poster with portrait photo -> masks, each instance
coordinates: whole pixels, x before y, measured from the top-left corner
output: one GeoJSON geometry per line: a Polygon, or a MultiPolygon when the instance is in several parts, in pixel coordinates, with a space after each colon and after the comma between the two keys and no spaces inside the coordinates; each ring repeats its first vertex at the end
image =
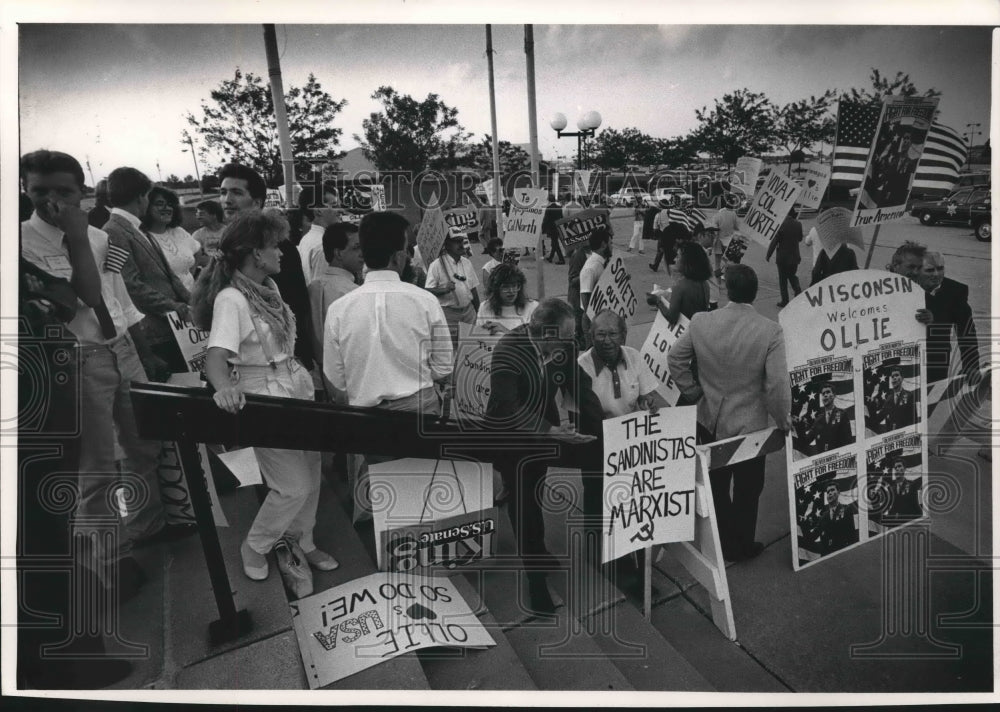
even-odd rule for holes
{"type": "Polygon", "coordinates": [[[793,423],[792,438],[792,460],[796,461],[829,452],[855,443],[857,434],[853,359],[825,357],[811,361],[790,373],[793,423]]]}
{"type": "Polygon", "coordinates": [[[919,423],[921,419],[921,395],[923,380],[920,368],[919,347],[916,343],[898,343],[887,345],[864,355],[862,360],[863,380],[865,437],[868,438],[910,427],[919,423]]]}
{"type": "Polygon", "coordinates": [[[857,457],[852,451],[819,458],[803,466],[792,474],[793,491],[791,497],[795,527],[795,570],[800,569],[858,544],[860,540],[857,465],[857,457]]]}
{"type": "Polygon", "coordinates": [[[926,512],[923,506],[923,494],[926,482],[922,443],[923,439],[919,433],[910,432],[888,436],[869,448],[866,453],[867,475],[865,490],[865,508],[867,516],[869,538],[926,516],[926,512]]]}

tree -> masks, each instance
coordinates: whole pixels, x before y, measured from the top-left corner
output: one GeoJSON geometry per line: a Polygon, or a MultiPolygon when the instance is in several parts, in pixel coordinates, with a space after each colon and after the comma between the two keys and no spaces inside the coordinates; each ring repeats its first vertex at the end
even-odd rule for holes
{"type": "MultiPolygon", "coordinates": [[[[530,156],[522,148],[501,139],[498,143],[499,166],[501,175],[506,176],[520,171],[527,170],[530,166],[530,156]]],[[[462,158],[462,163],[491,174],[493,170],[492,137],[485,134],[483,140],[468,147],[468,151],[462,158]]]]}
{"type": "Polygon", "coordinates": [[[167,187],[178,187],[181,182],[180,178],[175,174],[169,174],[163,182],[167,187]]]}
{"type": "Polygon", "coordinates": [[[896,95],[909,96],[939,97],[942,93],[932,87],[920,93],[908,75],[900,71],[891,79],[882,75],[878,69],[872,68],[869,78],[871,82],[871,88],[852,88],[841,93],[841,99],[865,103],[872,103],[881,101],[883,97],[896,95]]]}
{"type": "Polygon", "coordinates": [[[772,148],[776,139],[773,123],[774,119],[773,106],[764,94],[742,89],[724,95],[721,101],[716,98],[714,108],[710,111],[705,107],[695,112],[700,125],[696,132],[699,149],[718,156],[724,162],[731,165],[741,156],[765,153],[772,148]]]}
{"type": "Polygon", "coordinates": [[[588,145],[586,153],[590,156],[591,162],[604,169],[621,169],[628,165],[648,165],[656,162],[657,140],[633,127],[628,127],[619,131],[609,127],[600,132],[588,145]]]}
{"type": "MultiPolygon", "coordinates": [[[[201,119],[190,113],[186,115],[188,121],[201,136],[209,149],[252,167],[262,174],[270,186],[283,179],[276,121],[270,88],[259,76],[236,68],[233,79],[223,81],[210,95],[210,101],[201,102],[201,119]]],[[[304,178],[312,171],[311,162],[333,162],[343,154],[338,149],[341,130],[333,125],[335,118],[346,104],[346,100],[337,101],[324,91],[311,73],[304,87],[289,86],[284,98],[297,177],[304,178]]]]}
{"type": "Polygon", "coordinates": [[[465,141],[472,134],[466,134],[457,119],[458,109],[447,106],[435,93],[429,93],[424,101],[419,102],[408,95],[399,94],[390,86],[381,86],[372,94],[372,98],[382,102],[383,111],[371,114],[362,123],[364,137],[353,135],[362,147],[364,155],[381,170],[400,170],[418,173],[429,168],[440,169],[454,168],[465,141]]]}
{"type": "Polygon", "coordinates": [[[818,97],[811,96],[807,99],[792,102],[774,110],[774,126],[777,144],[783,146],[789,154],[790,162],[801,162],[804,157],[804,152],[817,143],[832,142],[835,136],[835,120],[831,113],[837,96],[835,91],[828,90],[818,97]]]}
{"type": "Polygon", "coordinates": [[[649,163],[674,168],[678,168],[690,163],[697,155],[696,138],[692,135],[681,137],[654,139],[655,145],[649,163]]]}

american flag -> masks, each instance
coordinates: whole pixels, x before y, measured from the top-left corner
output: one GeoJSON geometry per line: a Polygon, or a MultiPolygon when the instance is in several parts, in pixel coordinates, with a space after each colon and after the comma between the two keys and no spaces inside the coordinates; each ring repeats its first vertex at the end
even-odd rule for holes
{"type": "Polygon", "coordinates": [[[956,185],[960,168],[964,163],[968,155],[968,146],[963,138],[954,130],[938,123],[934,123],[929,131],[922,155],[917,167],[912,188],[912,193],[937,192],[950,192],[956,185]]]}
{"type": "Polygon", "coordinates": [[[677,222],[685,225],[693,235],[706,227],[708,219],[704,212],[697,208],[690,208],[686,210],[672,207],[666,209],[669,222],[677,222]]]}
{"type": "Polygon", "coordinates": [[[104,267],[106,272],[120,273],[122,269],[130,257],[130,253],[127,249],[109,242],[104,267]]]}
{"type": "Polygon", "coordinates": [[[861,184],[870,150],[873,143],[881,112],[881,104],[877,103],[872,104],[842,101],[839,104],[836,144],[834,151],[831,178],[831,185],[840,185],[855,187],[861,184]]]}

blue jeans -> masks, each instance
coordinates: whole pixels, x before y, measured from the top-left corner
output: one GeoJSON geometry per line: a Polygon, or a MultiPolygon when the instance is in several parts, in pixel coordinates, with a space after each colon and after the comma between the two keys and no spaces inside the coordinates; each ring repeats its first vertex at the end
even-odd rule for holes
{"type": "Polygon", "coordinates": [[[157,475],[157,461],[161,446],[160,441],[140,439],[137,431],[130,396],[130,381],[146,382],[147,378],[130,336],[126,334],[111,344],[99,346],[81,346],[81,410],[79,482],[80,494],[73,526],[94,536],[96,558],[102,562],[128,555],[135,540],[153,535],[163,527],[165,522],[157,475]],[[115,450],[116,432],[118,440],[125,454],[127,466],[122,474],[117,471],[115,450]],[[121,519],[116,491],[123,487],[126,516],[121,519]]]}

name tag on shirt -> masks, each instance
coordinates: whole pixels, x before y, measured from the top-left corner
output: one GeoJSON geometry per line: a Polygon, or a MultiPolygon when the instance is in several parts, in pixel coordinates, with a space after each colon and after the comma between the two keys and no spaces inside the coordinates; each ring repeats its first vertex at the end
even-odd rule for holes
{"type": "Polygon", "coordinates": [[[57,276],[62,276],[72,273],[72,266],[67,256],[63,255],[51,255],[44,258],[48,271],[57,276]]]}

